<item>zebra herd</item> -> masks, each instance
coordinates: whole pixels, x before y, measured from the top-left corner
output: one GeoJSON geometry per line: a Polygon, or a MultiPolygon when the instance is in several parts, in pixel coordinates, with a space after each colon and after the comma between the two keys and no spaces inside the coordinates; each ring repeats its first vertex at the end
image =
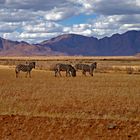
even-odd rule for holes
{"type": "MultiPolygon", "coordinates": [[[[81,70],[83,75],[87,76],[86,75],[86,71],[87,73],[88,71],[89,75],[93,76],[93,72],[95,68],[96,70],[97,64],[97,62],[92,63],[91,65],[83,64],[76,64],[75,66],[69,65],[71,64],[66,64],[58,63],[55,65],[53,69],[55,73],[55,77],[60,76],[60,77],[62,76],[60,72],[61,71],[65,71],[66,73],[66,78],[67,76],[72,77],[76,77],[76,71],[81,70]]],[[[35,68],[36,63],[35,62],[31,62],[28,64],[18,64],[15,69],[16,77],[17,78],[18,78],[20,71],[26,72],[26,78],[29,74],[30,79],[31,77],[31,72],[33,68],[35,68]]]]}

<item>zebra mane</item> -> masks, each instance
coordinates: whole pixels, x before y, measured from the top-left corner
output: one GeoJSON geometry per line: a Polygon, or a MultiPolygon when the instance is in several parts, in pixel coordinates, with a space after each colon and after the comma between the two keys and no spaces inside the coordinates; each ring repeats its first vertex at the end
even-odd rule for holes
{"type": "Polygon", "coordinates": [[[29,62],[27,65],[33,68],[35,68],[36,63],[34,62],[29,62]]]}

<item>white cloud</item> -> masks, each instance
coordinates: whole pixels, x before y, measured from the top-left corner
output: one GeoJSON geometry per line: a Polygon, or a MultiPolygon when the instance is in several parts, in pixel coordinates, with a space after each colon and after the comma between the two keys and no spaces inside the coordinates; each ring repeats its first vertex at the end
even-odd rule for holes
{"type": "Polygon", "coordinates": [[[99,37],[110,36],[115,33],[122,33],[128,30],[140,30],[140,15],[114,15],[112,16],[101,16],[95,20],[92,21],[92,26],[93,31],[96,31],[96,36],[99,37]]]}
{"type": "Polygon", "coordinates": [[[45,33],[56,32],[61,31],[62,26],[54,22],[41,22],[43,21],[33,22],[32,20],[32,23],[30,22],[23,26],[25,27],[21,28],[26,32],[31,33],[45,33]]]}
{"type": "Polygon", "coordinates": [[[81,34],[87,36],[91,36],[92,34],[92,27],[91,29],[92,25],[88,24],[76,24],[71,27],[64,27],[63,30],[64,33],[68,33],[81,34]]]}
{"type": "Polygon", "coordinates": [[[17,31],[13,32],[11,33],[13,34],[9,33],[3,33],[2,36],[3,38],[7,39],[11,38],[10,39],[15,41],[20,40],[19,36],[20,36],[19,32],[15,32],[17,31]]]}
{"type": "Polygon", "coordinates": [[[51,21],[56,21],[61,20],[66,17],[65,11],[63,10],[59,10],[61,9],[54,8],[54,9],[46,13],[44,17],[45,17],[46,20],[51,21]]]}
{"type": "Polygon", "coordinates": [[[139,6],[140,6],[140,0],[136,0],[136,5],[139,6]]]}
{"type": "Polygon", "coordinates": [[[5,33],[4,32],[8,33],[12,32],[18,28],[20,25],[21,27],[21,23],[13,22],[7,22],[9,23],[5,22],[7,23],[3,22],[0,22],[0,32],[1,32],[5,33]]]}
{"type": "Polygon", "coordinates": [[[83,35],[100,37],[109,36],[115,33],[121,33],[131,29],[140,30],[140,1],[138,0],[108,0],[21,0],[0,0],[0,36],[6,38],[14,40],[22,40],[32,42],[37,42],[54,37],[61,34],[66,33],[74,33],[83,35]],[[93,14],[97,16],[92,19],[87,19],[87,21],[77,24],[73,20],[71,24],[63,22],[67,19],[74,16],[82,15],[82,14],[87,15],[91,15],[93,14]]]}
{"type": "Polygon", "coordinates": [[[19,9],[0,9],[0,21],[11,22],[18,22],[27,21],[36,20],[38,17],[39,16],[38,13],[36,13],[32,11],[28,10],[30,11],[19,9]]]}
{"type": "Polygon", "coordinates": [[[44,40],[46,40],[59,35],[58,33],[38,33],[40,32],[36,33],[32,33],[22,32],[19,36],[19,40],[24,40],[28,42],[36,43],[40,42],[44,40]],[[33,40],[37,39],[37,41],[36,42],[33,40]]]}
{"type": "Polygon", "coordinates": [[[125,15],[140,14],[140,6],[138,1],[134,0],[98,0],[100,1],[96,1],[94,5],[94,11],[97,13],[99,13],[103,15],[125,15]]]}
{"type": "Polygon", "coordinates": [[[53,9],[55,7],[66,7],[72,3],[68,0],[21,0],[23,1],[19,0],[5,0],[5,4],[4,4],[0,6],[4,8],[15,9],[32,9],[34,11],[42,10],[43,11],[47,11],[53,9]]]}

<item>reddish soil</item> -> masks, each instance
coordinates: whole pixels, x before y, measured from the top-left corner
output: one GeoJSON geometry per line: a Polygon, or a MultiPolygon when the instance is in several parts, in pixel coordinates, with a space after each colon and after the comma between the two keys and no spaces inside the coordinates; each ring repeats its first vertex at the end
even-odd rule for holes
{"type": "Polygon", "coordinates": [[[140,138],[140,122],[134,121],[125,121],[107,120],[85,119],[65,118],[61,118],[39,117],[31,117],[15,115],[10,115],[12,116],[6,115],[1,115],[0,118],[0,139],[3,140],[47,140],[45,139],[54,140],[72,140],[70,139],[77,140],[129,140],[139,140],[140,138]]]}

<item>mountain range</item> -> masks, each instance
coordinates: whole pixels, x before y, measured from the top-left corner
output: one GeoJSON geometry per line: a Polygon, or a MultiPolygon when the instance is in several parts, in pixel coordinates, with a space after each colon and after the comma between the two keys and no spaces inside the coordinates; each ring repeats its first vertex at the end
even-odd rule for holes
{"type": "Polygon", "coordinates": [[[36,56],[43,55],[41,56],[60,55],[71,55],[92,56],[126,56],[135,55],[139,53],[140,53],[140,31],[131,30],[126,32],[122,34],[115,34],[110,37],[105,37],[100,39],[93,37],[89,37],[81,35],[73,34],[64,34],[51,39],[50,40],[46,40],[37,44],[30,44],[26,42],[22,41],[21,42],[17,41],[13,41],[5,39],[4,39],[0,37],[0,55],[7,56],[36,56]]]}

